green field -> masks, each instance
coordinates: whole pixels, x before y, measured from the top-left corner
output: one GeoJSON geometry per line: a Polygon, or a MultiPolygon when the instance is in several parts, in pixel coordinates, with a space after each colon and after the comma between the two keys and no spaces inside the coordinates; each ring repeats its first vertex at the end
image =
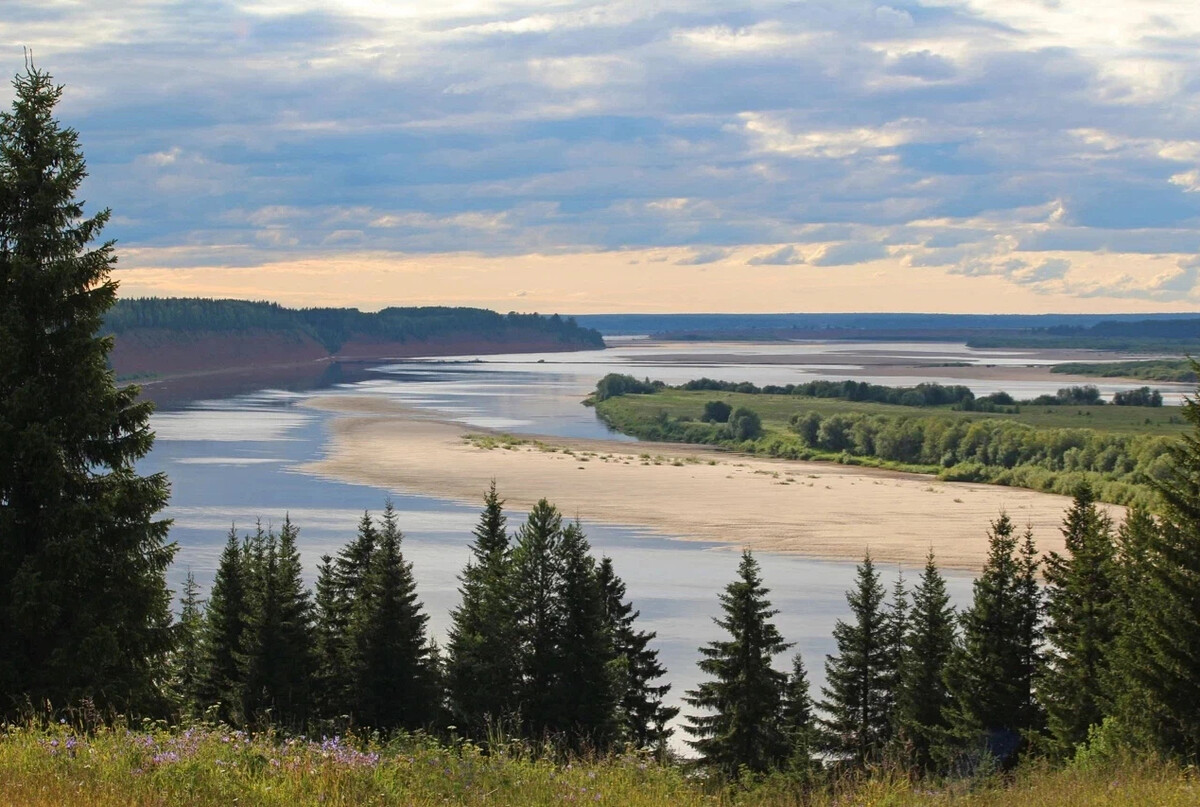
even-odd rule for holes
{"type": "Polygon", "coordinates": [[[752,394],[667,388],[651,394],[624,394],[596,403],[597,412],[613,429],[645,439],[707,444],[783,458],[830,461],[936,474],[947,480],[987,482],[1068,494],[1082,481],[1091,483],[1103,500],[1122,504],[1147,500],[1146,478],[1164,473],[1167,447],[1188,428],[1179,407],[1022,405],[1017,412],[995,413],[963,411],[938,407],[915,407],[776,394],[752,394]],[[753,410],[762,420],[762,433],[752,439],[734,440],[725,425],[700,422],[706,402],[723,400],[732,407],[753,410]],[[824,445],[803,440],[792,420],[810,414],[843,424],[844,442],[824,445]],[[909,443],[896,448],[896,440],[909,443]]]}
{"type": "Polygon", "coordinates": [[[515,807],[585,804],[618,807],[689,807],[696,805],[761,807],[859,805],[866,807],[935,807],[939,805],[1061,807],[1179,807],[1195,804],[1198,796],[1193,775],[1187,770],[1156,763],[1119,762],[1054,769],[1034,764],[1011,776],[919,783],[878,771],[865,778],[831,782],[807,791],[783,775],[721,788],[684,764],[660,764],[636,754],[560,764],[531,756],[521,748],[485,755],[469,744],[441,748],[429,741],[286,740],[272,735],[252,736],[223,727],[108,729],[83,734],[64,724],[48,728],[0,727],[0,806],[53,807],[68,804],[108,807],[271,805],[282,807],[382,805],[493,805],[515,807]]]}

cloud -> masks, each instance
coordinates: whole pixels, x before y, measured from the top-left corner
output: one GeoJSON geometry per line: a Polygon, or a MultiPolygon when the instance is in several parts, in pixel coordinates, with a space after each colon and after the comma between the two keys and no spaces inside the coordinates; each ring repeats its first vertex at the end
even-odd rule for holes
{"type": "Polygon", "coordinates": [[[804,257],[798,253],[793,245],[784,245],[774,251],[754,256],[747,261],[747,265],[794,265],[804,263],[804,257]]]}
{"type": "MultiPolygon", "coordinates": [[[[1161,267],[1200,250],[1200,118],[1192,97],[1200,70],[1200,18],[1161,0],[1117,4],[1017,3],[981,0],[753,2],[737,6],[694,0],[666,4],[573,0],[449,4],[321,3],[316,0],[197,0],[180,16],[175,2],[145,0],[134,14],[113,14],[109,4],[7,0],[0,22],[0,41],[27,43],[67,89],[59,114],[79,131],[91,172],[82,195],[116,214],[107,234],[119,239],[123,262],[159,255],[167,266],[216,259],[250,265],[363,250],[383,254],[475,253],[504,256],[654,248],[693,265],[749,253],[749,265],[788,265],[809,254],[815,266],[892,261],[897,268],[993,279],[1066,296],[1097,292],[1078,279],[1083,267],[1118,251],[1140,265],[1102,292],[1134,300],[1167,298],[1188,278],[1176,268],[1155,287],[1161,267]]],[[[13,46],[9,68],[19,70],[21,53],[13,46]]]]}
{"type": "Polygon", "coordinates": [[[695,249],[690,256],[678,259],[674,263],[677,265],[701,265],[713,263],[720,261],[729,256],[731,250],[724,248],[711,247],[695,249]]]}
{"type": "Polygon", "coordinates": [[[840,244],[827,245],[821,248],[807,261],[811,264],[817,266],[832,266],[853,265],[867,262],[887,257],[889,253],[887,247],[883,244],[868,242],[848,242],[840,244]]]}

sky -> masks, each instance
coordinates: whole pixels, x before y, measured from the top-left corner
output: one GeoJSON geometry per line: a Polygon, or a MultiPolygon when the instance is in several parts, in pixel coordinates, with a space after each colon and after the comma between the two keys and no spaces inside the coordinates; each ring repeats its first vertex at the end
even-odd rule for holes
{"type": "Polygon", "coordinates": [[[504,311],[649,312],[928,311],[998,313],[1200,311],[1200,4],[1189,0],[926,0],[907,2],[718,0],[428,0],[0,0],[0,68],[23,70],[23,47],[66,88],[57,117],[79,131],[90,174],[82,192],[90,210],[110,206],[123,296],[195,295],[276,300],[291,305],[479,305],[504,311]]]}

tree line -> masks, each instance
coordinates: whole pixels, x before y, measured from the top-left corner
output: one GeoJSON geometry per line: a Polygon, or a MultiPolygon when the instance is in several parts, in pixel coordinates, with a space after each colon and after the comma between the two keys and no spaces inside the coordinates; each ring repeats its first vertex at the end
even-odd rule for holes
{"type": "Polygon", "coordinates": [[[217,331],[242,332],[256,330],[283,331],[312,337],[333,353],[351,339],[394,342],[418,341],[441,337],[472,338],[488,341],[511,339],[551,338],[564,344],[588,348],[601,348],[605,345],[598,331],[578,326],[574,318],[510,312],[505,315],[490,310],[464,307],[389,307],[373,313],[350,308],[319,308],[289,309],[274,303],[239,300],[194,298],[137,298],[119,300],[103,317],[104,332],[120,334],[140,329],[156,329],[199,333],[217,331]]]}
{"type": "Polygon", "coordinates": [[[651,644],[655,634],[639,630],[635,611],[609,558],[595,559],[579,523],[564,523],[559,511],[543,499],[510,537],[501,500],[492,486],[473,536],[470,561],[461,574],[461,598],[443,651],[429,639],[412,567],[404,558],[397,514],[389,503],[378,520],[364,513],[355,536],[336,555],[321,558],[314,594],[303,587],[296,526],[286,519],[278,532],[261,527],[241,537],[231,528],[206,604],[190,576],[185,586],[169,678],[177,710],[182,716],[206,717],[244,728],[273,727],[288,731],[423,731],[443,737],[449,732],[485,744],[500,738],[552,744],[565,751],[602,753],[625,744],[662,751],[676,710],[662,704],[669,686],[658,681],[665,673],[651,644]]]}

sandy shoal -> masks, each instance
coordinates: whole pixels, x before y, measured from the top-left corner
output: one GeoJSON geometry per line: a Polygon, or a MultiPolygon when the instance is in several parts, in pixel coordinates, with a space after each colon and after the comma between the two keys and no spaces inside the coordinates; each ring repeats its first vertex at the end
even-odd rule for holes
{"type": "MultiPolygon", "coordinates": [[[[541,497],[554,502],[566,515],[590,522],[635,526],[676,538],[832,559],[859,560],[868,548],[875,560],[920,565],[931,546],[942,566],[975,570],[982,565],[987,551],[986,528],[1004,510],[1021,527],[1032,526],[1039,550],[1062,550],[1061,523],[1071,498],[1000,486],[942,482],[931,477],[821,463],[763,459],[692,446],[550,438],[509,445],[485,431],[430,418],[376,398],[340,396],[313,399],[308,405],[337,412],[325,458],[300,467],[304,473],[477,504],[494,478],[515,523],[541,497]]],[[[1115,520],[1124,516],[1123,508],[1111,507],[1115,520]]]]}

